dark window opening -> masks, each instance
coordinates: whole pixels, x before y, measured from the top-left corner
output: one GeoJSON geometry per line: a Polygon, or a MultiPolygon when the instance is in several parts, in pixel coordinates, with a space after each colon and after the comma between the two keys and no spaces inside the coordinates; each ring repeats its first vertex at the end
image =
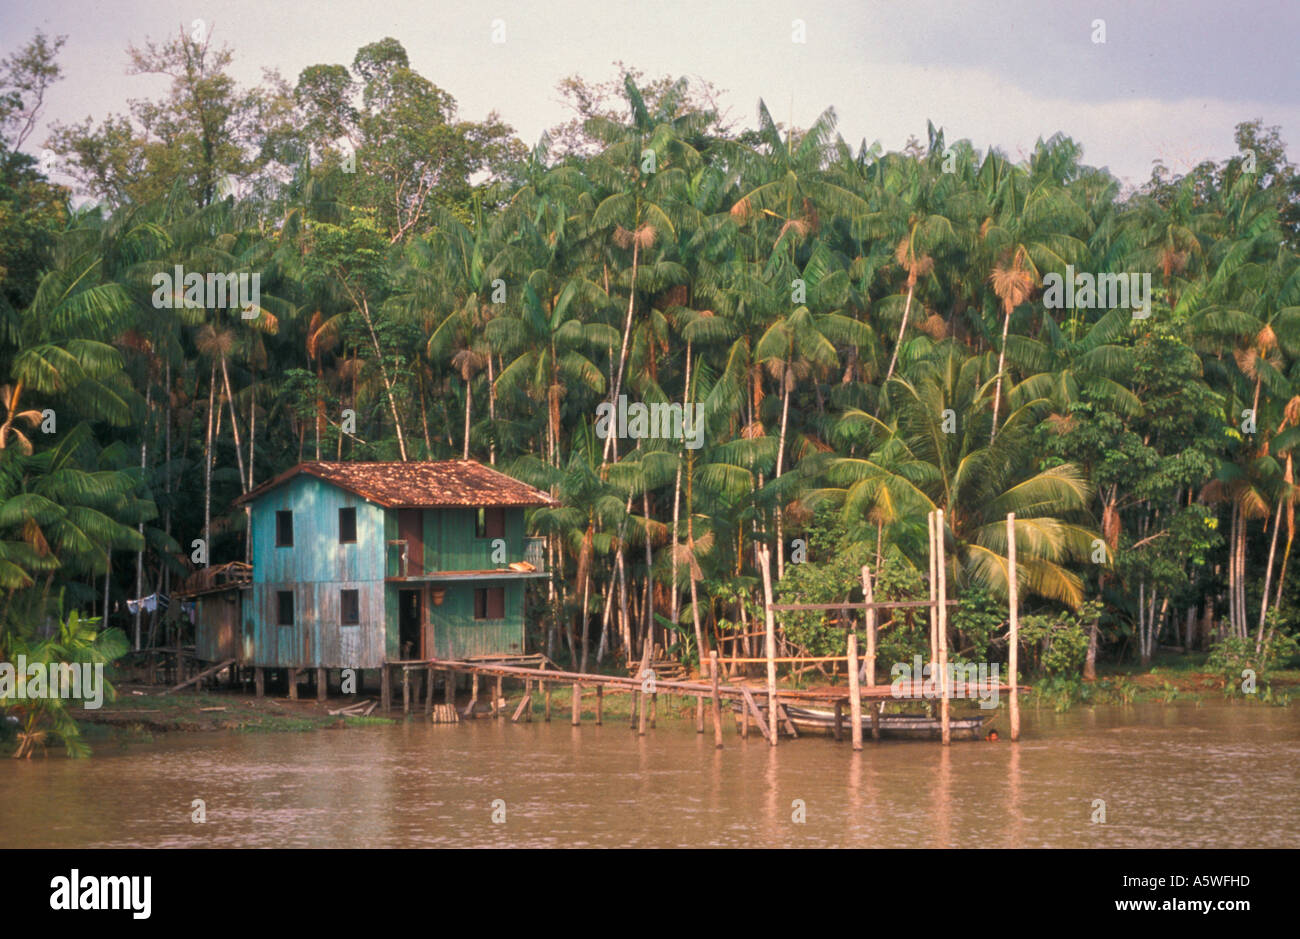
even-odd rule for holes
{"type": "Polygon", "coordinates": [[[341,590],[340,595],[341,619],[342,625],[358,625],[360,621],[359,610],[359,590],[341,590]]]}
{"type": "Polygon", "coordinates": [[[290,591],[278,591],[277,596],[277,626],[293,626],[295,622],[294,617],[294,593],[290,591]]]}
{"type": "Polygon", "coordinates": [[[355,543],[357,539],[356,530],[356,508],[340,508],[338,512],[339,520],[339,543],[355,543]]]}
{"type": "Polygon", "coordinates": [[[293,511],[276,511],[276,547],[293,546],[294,542],[293,521],[293,511]]]}
{"type": "Polygon", "coordinates": [[[505,618],[504,603],[504,588],[500,587],[492,588],[476,588],[474,596],[475,608],[474,619],[479,620],[499,620],[505,618]]]}
{"type": "Polygon", "coordinates": [[[480,538],[501,538],[505,536],[505,509],[500,507],[491,507],[477,509],[476,528],[476,536],[480,538]]]}

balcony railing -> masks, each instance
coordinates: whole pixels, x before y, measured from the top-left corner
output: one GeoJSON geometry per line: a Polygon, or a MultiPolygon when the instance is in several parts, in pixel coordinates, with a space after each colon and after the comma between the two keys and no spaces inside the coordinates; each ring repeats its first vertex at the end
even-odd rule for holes
{"type": "Polygon", "coordinates": [[[530,564],[539,572],[546,572],[546,539],[542,538],[528,537],[524,539],[524,560],[530,564]]]}
{"type": "MultiPolygon", "coordinates": [[[[386,541],[385,576],[391,578],[405,578],[410,576],[408,541],[399,539],[386,541]]],[[[546,538],[524,538],[523,560],[530,564],[536,572],[546,573],[546,538]]],[[[498,566],[490,563],[486,566],[492,568],[498,566]]]]}

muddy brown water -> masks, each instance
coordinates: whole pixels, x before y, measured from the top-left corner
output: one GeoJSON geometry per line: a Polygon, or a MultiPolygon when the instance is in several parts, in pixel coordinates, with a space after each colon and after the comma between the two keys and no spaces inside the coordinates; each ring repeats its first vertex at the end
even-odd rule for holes
{"type": "Polygon", "coordinates": [[[416,723],[300,733],[173,733],[149,743],[99,743],[91,759],[0,760],[0,847],[421,847],[425,846],[974,847],[1295,847],[1300,845],[1300,709],[1210,703],[1076,709],[1063,714],[1027,709],[1020,744],[1006,741],[1005,713],[997,721],[1004,739],[991,743],[868,742],[861,754],[825,738],[784,741],[773,751],[756,734],[744,742],[729,728],[721,752],[689,722],[672,722],[639,737],[622,722],[574,727],[561,720],[516,725],[487,719],[454,727],[416,723]],[[205,800],[206,823],[191,821],[195,798],[205,800]],[[1094,822],[1095,800],[1105,801],[1105,822],[1094,822]]]}

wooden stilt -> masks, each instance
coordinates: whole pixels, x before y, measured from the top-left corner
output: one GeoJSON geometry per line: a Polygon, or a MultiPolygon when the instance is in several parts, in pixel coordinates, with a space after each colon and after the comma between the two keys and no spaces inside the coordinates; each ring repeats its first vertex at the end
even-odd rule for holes
{"type": "Polygon", "coordinates": [[[502,707],[503,693],[503,677],[498,675],[495,681],[494,696],[492,704],[492,708],[493,716],[498,719],[504,716],[502,707]]]}
{"type": "Polygon", "coordinates": [[[847,669],[849,685],[850,729],[853,750],[862,750],[861,700],[859,682],[859,665],[857,653],[857,636],[854,630],[850,628],[847,638],[847,669]]]}
{"type": "Polygon", "coordinates": [[[641,736],[646,735],[650,695],[643,691],[639,694],[640,706],[639,712],[638,733],[641,736]]]}
{"type": "Polygon", "coordinates": [[[697,734],[703,734],[705,729],[704,714],[704,695],[696,695],[696,730],[697,734]]]}
{"type": "Polygon", "coordinates": [[[531,701],[531,691],[526,688],[526,693],[519,703],[511,719],[512,722],[517,723],[522,715],[525,713],[525,709],[530,707],[531,701]]]}
{"type": "Polygon", "coordinates": [[[288,695],[290,700],[297,700],[298,696],[298,676],[299,670],[294,668],[287,669],[288,683],[288,695]]]}
{"type": "Polygon", "coordinates": [[[1012,741],[1018,741],[1020,732],[1020,718],[1018,696],[1018,594],[1015,519],[1014,513],[1008,513],[1007,519],[1008,582],[1010,631],[1009,636],[1008,663],[1010,694],[1009,708],[1010,714],[1010,735],[1012,741]]]}
{"type": "Polygon", "coordinates": [[[834,704],[834,739],[838,742],[843,740],[843,702],[837,700],[834,704]]]}
{"type": "Polygon", "coordinates": [[[425,666],[425,680],[426,684],[425,693],[425,711],[426,715],[432,715],[434,692],[434,682],[433,680],[434,674],[432,666],[425,666]]]}
{"type": "Polygon", "coordinates": [[[571,712],[572,710],[571,722],[572,726],[579,726],[580,722],[581,708],[581,686],[577,683],[572,684],[572,693],[571,712]]]}
{"type": "MultiPolygon", "coordinates": [[[[787,733],[793,738],[797,739],[799,735],[796,727],[789,715],[786,707],[784,703],[778,702],[777,707],[778,713],[787,733]]],[[[775,719],[773,721],[773,731],[777,733],[777,725],[775,719]]]]}
{"type": "Polygon", "coordinates": [[[951,741],[950,708],[950,690],[948,680],[947,625],[946,555],[944,528],[944,513],[939,509],[936,513],[935,538],[937,550],[938,590],[938,604],[937,609],[938,633],[940,706],[942,742],[946,747],[951,741]]]}
{"type": "Polygon", "coordinates": [[[450,712],[455,713],[455,695],[456,673],[450,670],[444,671],[444,702],[447,708],[450,712]]]}
{"type": "Polygon", "coordinates": [[[471,672],[471,694],[470,701],[466,710],[466,717],[469,719],[476,719],[476,710],[479,688],[479,674],[476,672],[471,672]]]}
{"type": "Polygon", "coordinates": [[[636,730],[638,725],[638,710],[639,692],[635,689],[630,692],[629,701],[630,699],[630,713],[629,726],[631,730],[636,730]]]}
{"type": "Polygon", "coordinates": [[[411,709],[411,695],[410,670],[408,666],[402,666],[402,678],[403,714],[409,714],[411,709]]]}
{"type": "Polygon", "coordinates": [[[747,740],[749,735],[750,721],[750,712],[747,702],[742,701],[741,718],[741,735],[743,740],[747,740]]]}
{"type": "Polygon", "coordinates": [[[722,721],[719,691],[719,665],[717,652],[713,649],[710,653],[710,670],[712,689],[711,704],[715,743],[715,748],[720,750],[723,746],[723,740],[722,721]]]}
{"type": "Polygon", "coordinates": [[[880,741],[880,723],[882,703],[874,702],[870,706],[871,728],[872,739],[876,741],[880,741]]]}
{"type": "MultiPolygon", "coordinates": [[[[747,708],[751,713],[760,732],[771,744],[771,738],[773,735],[769,730],[768,725],[758,707],[753,695],[747,687],[742,686],[742,692],[747,708]]],[[[773,718],[773,728],[775,725],[775,712],[771,711],[770,713],[773,718]]]]}
{"type": "Polygon", "coordinates": [[[657,717],[657,692],[651,694],[650,705],[650,713],[649,724],[652,729],[656,727],[657,717]]]}
{"type": "Polygon", "coordinates": [[[385,712],[391,711],[391,677],[389,667],[386,663],[380,667],[381,691],[381,710],[385,712]]]}
{"type": "Polygon", "coordinates": [[[595,722],[597,726],[601,726],[603,723],[603,685],[599,683],[596,687],[596,717],[595,722]]]}
{"type": "Polygon", "coordinates": [[[265,691],[265,670],[261,667],[254,667],[254,674],[255,695],[259,698],[264,697],[265,691]]]}
{"type": "Polygon", "coordinates": [[[544,720],[549,723],[551,719],[551,690],[548,682],[544,681],[542,682],[544,702],[544,720]]]}
{"type": "Polygon", "coordinates": [[[327,670],[323,668],[316,668],[316,688],[317,700],[322,702],[327,699],[328,683],[327,670]]]}

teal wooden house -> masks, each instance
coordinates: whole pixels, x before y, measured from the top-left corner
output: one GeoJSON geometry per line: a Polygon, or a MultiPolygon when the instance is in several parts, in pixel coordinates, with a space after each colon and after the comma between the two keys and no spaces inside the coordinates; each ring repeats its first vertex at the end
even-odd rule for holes
{"type": "Polygon", "coordinates": [[[238,665],[257,668],[374,668],[400,661],[524,655],[524,592],[529,579],[545,577],[543,540],[525,537],[524,510],[553,503],[547,494],[476,462],[458,460],[412,463],[304,462],[251,490],[235,502],[249,508],[253,566],[240,583],[196,590],[197,658],[215,662],[234,659],[238,665]]]}

